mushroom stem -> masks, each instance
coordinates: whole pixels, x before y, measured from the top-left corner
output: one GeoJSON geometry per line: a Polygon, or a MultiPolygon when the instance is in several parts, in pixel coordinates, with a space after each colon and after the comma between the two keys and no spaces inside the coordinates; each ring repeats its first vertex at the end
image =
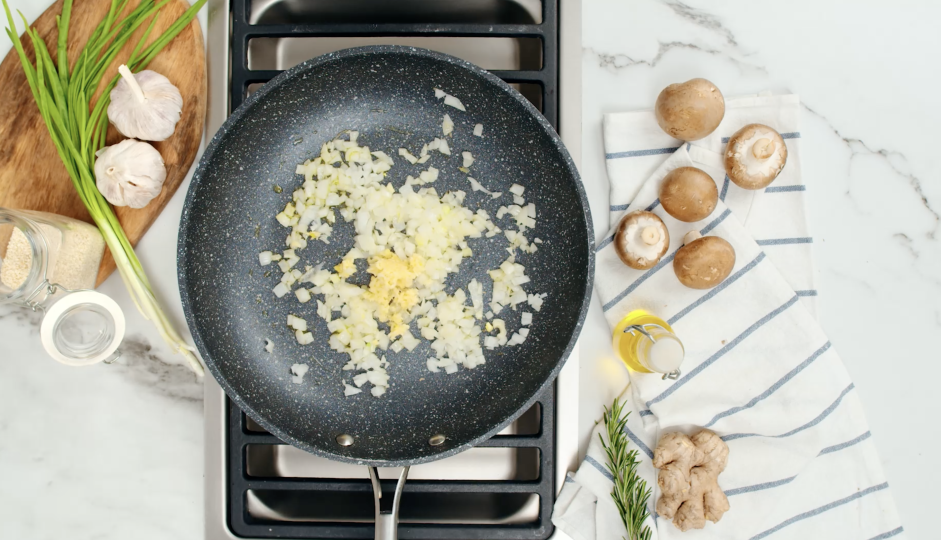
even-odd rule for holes
{"type": "Polygon", "coordinates": [[[119,66],[118,71],[130,88],[132,92],[140,103],[146,102],[145,96],[139,84],[127,65],[123,64],[119,66]]]}
{"type": "Polygon", "coordinates": [[[660,233],[657,227],[649,226],[644,228],[641,234],[641,237],[644,242],[649,245],[654,245],[658,243],[660,239],[660,233]]]}
{"type": "Polygon", "coordinates": [[[774,142],[767,138],[761,138],[754,143],[752,150],[754,157],[762,160],[770,158],[774,154],[775,148],[774,142]]]}
{"type": "Polygon", "coordinates": [[[696,230],[690,230],[683,238],[683,245],[689,244],[702,237],[701,233],[696,230]]]}

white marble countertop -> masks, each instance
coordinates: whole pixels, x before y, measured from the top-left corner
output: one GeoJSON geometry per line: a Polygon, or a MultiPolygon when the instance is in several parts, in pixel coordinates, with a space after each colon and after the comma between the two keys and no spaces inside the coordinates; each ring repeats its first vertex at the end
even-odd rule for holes
{"type": "MultiPolygon", "coordinates": [[[[600,121],[604,112],[650,107],[662,86],[696,77],[709,77],[728,97],[767,89],[800,94],[804,107],[802,134],[804,176],[810,187],[810,215],[820,280],[822,323],[855,380],[905,526],[913,538],[930,537],[933,487],[941,483],[941,471],[928,461],[941,437],[932,424],[924,429],[908,415],[926,417],[940,410],[933,393],[941,368],[941,247],[938,242],[941,184],[929,128],[941,122],[932,85],[941,82],[937,67],[941,38],[935,27],[941,16],[941,5],[925,0],[891,8],[873,0],[708,3],[661,0],[583,0],[583,176],[592,206],[598,238],[608,229],[607,192],[600,121]]],[[[58,365],[43,354],[37,334],[37,318],[24,311],[0,311],[0,536],[7,538],[186,539],[202,537],[202,385],[169,353],[153,329],[134,309],[119,279],[113,277],[100,289],[118,300],[127,314],[129,331],[120,365],[77,369],[58,365]]],[[[581,431],[584,440],[601,410],[623,387],[627,376],[609,348],[609,333],[598,305],[593,305],[581,345],[581,431]]],[[[184,329],[176,283],[175,242],[185,183],[139,246],[138,253],[170,315],[184,329]]],[[[11,0],[32,21],[45,7],[29,0],[11,0]]],[[[3,38],[0,53],[10,48],[3,38]]]]}

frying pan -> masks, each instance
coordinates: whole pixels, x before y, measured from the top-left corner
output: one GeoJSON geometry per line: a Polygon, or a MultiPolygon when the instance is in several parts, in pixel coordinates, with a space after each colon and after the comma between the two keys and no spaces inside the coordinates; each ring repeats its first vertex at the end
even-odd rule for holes
{"type": "MultiPolygon", "coordinates": [[[[178,241],[179,284],[186,318],[195,342],[211,373],[240,408],[276,437],[306,451],[335,460],[367,465],[379,498],[376,466],[409,466],[454,455],[494,435],[527,410],[558,373],[574,345],[589,303],[595,257],[588,203],[575,166],[554,130],[528,101],[499,78],[460,59],[427,50],[394,46],[374,46],[344,50],[309,60],[279,75],[246,100],[216,133],[202,157],[187,194],[178,241]],[[485,209],[498,226],[513,229],[511,218],[495,219],[497,207],[511,204],[509,189],[514,182],[525,187],[524,198],[537,206],[537,226],[528,236],[542,240],[537,253],[517,255],[532,281],[524,286],[529,293],[547,293],[543,307],[535,314],[525,343],[486,352],[486,364],[452,374],[428,372],[425,359],[435,356],[426,342],[411,352],[388,353],[391,388],[378,399],[368,392],[345,398],[341,381],[350,382],[351,372],[341,370],[348,357],[329,348],[327,324],[316,315],[316,302],[301,304],[290,294],[278,300],[271,291],[281,277],[276,266],[259,267],[258,252],[283,250],[287,231],[274,219],[304,179],[293,173],[296,165],[319,154],[321,145],[351,130],[359,131],[359,143],[393,156],[396,162],[387,179],[397,187],[430,165],[442,171],[433,186],[438,192],[467,191],[464,207],[485,209]],[[442,135],[442,118],[447,113],[456,125],[449,139],[452,156],[435,153],[426,165],[411,165],[397,154],[402,146],[417,154],[422,145],[442,135]],[[472,175],[493,191],[505,193],[499,200],[471,189],[466,175],[460,172],[462,150],[473,153],[472,175]],[[300,347],[285,322],[289,313],[306,319],[316,341],[300,347]],[[460,98],[467,112],[446,106],[434,96],[434,87],[460,98]],[[301,384],[291,383],[290,366],[302,362],[311,367],[301,384]],[[472,135],[475,124],[483,124],[483,138],[472,135]],[[270,354],[263,348],[269,338],[276,345],[270,354]]],[[[468,239],[473,253],[447,281],[448,295],[477,277],[489,299],[491,282],[487,272],[507,258],[505,238],[468,239]]],[[[353,245],[353,226],[338,219],[329,244],[313,241],[302,251],[300,267],[321,263],[331,269],[353,245]]],[[[395,515],[377,515],[377,536],[394,536],[395,515]]],[[[511,334],[519,327],[522,308],[499,313],[511,334]]],[[[349,281],[367,284],[363,269],[349,281]]],[[[396,496],[408,472],[403,470],[396,496]]]]}

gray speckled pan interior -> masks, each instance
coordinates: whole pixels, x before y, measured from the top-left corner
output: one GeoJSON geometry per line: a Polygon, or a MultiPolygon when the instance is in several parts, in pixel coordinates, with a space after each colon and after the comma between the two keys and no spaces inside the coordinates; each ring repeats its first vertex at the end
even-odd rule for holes
{"type": "MultiPolygon", "coordinates": [[[[216,133],[201,160],[187,195],[178,242],[179,282],[187,321],[201,355],[226,392],[246,413],[279,438],[309,452],[342,461],[378,465],[417,464],[454,454],[497,433],[527,409],[554,379],[574,345],[588,306],[593,272],[593,237],[587,201],[575,166],[553,129],[525,98],[496,77],[462,60],[422,49],[380,46],[350,49],[312,59],[280,75],[248,99],[216,133]],[[528,236],[544,240],[537,253],[518,256],[532,280],[526,290],[549,294],[524,345],[486,351],[487,364],[452,374],[428,372],[424,361],[433,355],[426,341],[412,352],[388,353],[391,387],[385,396],[376,399],[367,392],[344,398],[341,380],[350,382],[352,373],[341,371],[348,358],[329,349],[327,324],[315,314],[316,302],[299,304],[292,293],[278,300],[271,292],[282,274],[276,265],[259,267],[257,255],[262,250],[282,251],[287,231],[274,219],[303,180],[294,166],[319,153],[320,146],[348,128],[360,131],[359,143],[388,153],[396,162],[388,178],[396,187],[430,165],[442,171],[434,186],[438,191],[465,190],[465,207],[486,209],[494,220],[498,206],[512,204],[508,188],[515,182],[526,187],[524,197],[538,208],[537,228],[528,236]],[[450,157],[435,153],[426,165],[410,165],[396,153],[401,146],[417,154],[423,144],[440,136],[444,113],[454,120],[450,157]],[[472,175],[492,190],[506,193],[498,200],[472,190],[460,171],[462,150],[473,152],[472,175]],[[305,318],[317,338],[313,344],[300,347],[285,323],[289,313],[305,318]],[[433,93],[435,86],[461,99],[468,112],[445,106],[433,93]],[[289,370],[295,362],[311,366],[302,384],[292,384],[289,370]],[[356,438],[353,446],[341,447],[335,440],[343,432],[356,438]],[[436,448],[427,443],[434,434],[444,434],[448,441],[436,448]],[[484,138],[471,134],[476,123],[484,124],[484,138]],[[272,355],[264,351],[266,338],[276,343],[272,355]]],[[[448,281],[448,293],[478,277],[489,300],[491,281],[486,272],[507,258],[505,237],[470,239],[474,253],[448,281]]],[[[322,263],[330,269],[352,245],[352,224],[336,225],[330,244],[313,241],[300,252],[301,266],[322,263]]],[[[500,314],[511,333],[519,327],[521,311],[506,309],[500,314]]],[[[510,217],[495,221],[500,227],[515,228],[510,217]]],[[[367,283],[362,271],[349,281],[367,283]]]]}

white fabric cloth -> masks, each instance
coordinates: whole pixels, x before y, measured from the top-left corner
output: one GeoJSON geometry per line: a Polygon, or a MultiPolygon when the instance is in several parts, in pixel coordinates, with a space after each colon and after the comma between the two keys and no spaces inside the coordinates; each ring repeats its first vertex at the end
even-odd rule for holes
{"type": "MultiPolygon", "coordinates": [[[[627,432],[642,454],[641,476],[653,487],[651,514],[660,495],[650,458],[661,433],[680,430],[691,434],[704,426],[721,435],[730,447],[729,464],[719,479],[732,507],[719,523],[682,533],[663,517],[650,522],[658,539],[902,538],[904,534],[858,396],[842,362],[815,320],[815,289],[809,242],[767,242],[787,238],[809,238],[802,188],[772,189],[801,185],[797,96],[759,97],[729,100],[725,119],[715,135],[687,146],[661,133],[650,112],[607,115],[604,123],[613,217],[629,210],[649,208],[663,219],[671,235],[671,247],[659,264],[648,271],[633,270],[622,264],[607,240],[598,244],[596,286],[607,319],[612,329],[628,312],[643,308],[665,319],[684,343],[686,354],[679,380],[662,380],[659,375],[633,373],[626,397],[632,410],[627,432]],[[737,127],[754,122],[765,123],[788,135],[789,161],[781,176],[765,191],[746,192],[733,185],[726,188],[721,163],[716,161],[725,138],[737,127]],[[678,283],[672,268],[673,257],[684,235],[692,229],[728,240],[736,250],[736,262],[730,277],[712,290],[691,290],[678,283]],[[713,176],[724,196],[711,216],[695,224],[680,223],[656,204],[660,181],[667,171],[682,165],[698,166],[713,176]],[[636,164],[615,162],[643,159],[636,164]]],[[[612,481],[595,433],[585,461],[562,490],[552,521],[573,538],[616,539],[626,535],[610,496],[612,481]]]]}

